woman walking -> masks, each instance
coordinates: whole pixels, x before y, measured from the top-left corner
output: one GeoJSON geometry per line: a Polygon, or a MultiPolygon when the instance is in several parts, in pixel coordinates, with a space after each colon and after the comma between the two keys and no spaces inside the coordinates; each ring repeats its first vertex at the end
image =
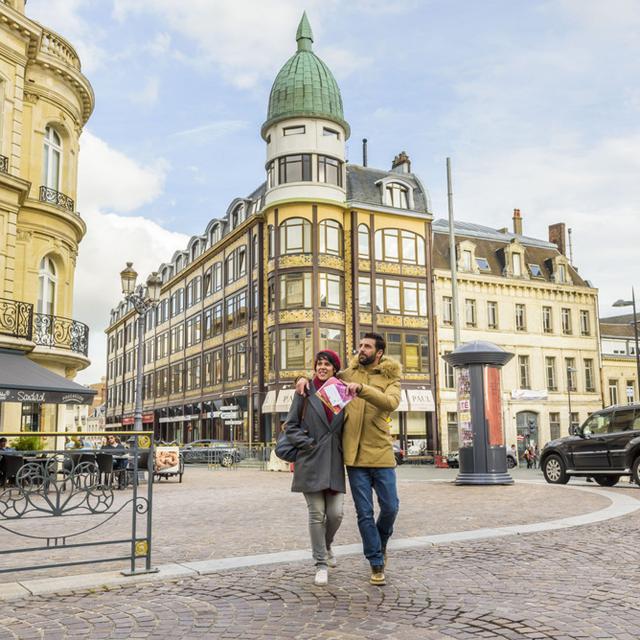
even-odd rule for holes
{"type": "Polygon", "coordinates": [[[316,354],[314,366],[315,376],[310,386],[308,396],[295,395],[285,425],[287,438],[299,451],[294,467],[292,491],[303,493],[307,503],[309,516],[309,528],[313,557],[316,567],[315,584],[321,586],[328,584],[328,566],[335,567],[336,563],[331,547],[336,533],[342,521],[344,497],[346,491],[342,448],[343,410],[336,414],[319,399],[316,392],[329,378],[337,374],[341,366],[339,357],[334,351],[326,350],[316,354]]]}

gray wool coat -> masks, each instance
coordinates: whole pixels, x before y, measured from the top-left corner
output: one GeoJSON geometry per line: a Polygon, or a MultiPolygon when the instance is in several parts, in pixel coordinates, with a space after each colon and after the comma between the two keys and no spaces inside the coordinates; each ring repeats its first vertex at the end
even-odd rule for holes
{"type": "Polygon", "coordinates": [[[306,398],[306,406],[301,424],[300,417],[305,397],[295,393],[293,401],[285,425],[287,439],[300,450],[295,463],[292,492],[317,492],[329,489],[337,492],[346,493],[342,446],[342,433],[344,421],[344,410],[336,415],[329,424],[322,401],[315,395],[315,387],[310,383],[309,394],[306,398]]]}

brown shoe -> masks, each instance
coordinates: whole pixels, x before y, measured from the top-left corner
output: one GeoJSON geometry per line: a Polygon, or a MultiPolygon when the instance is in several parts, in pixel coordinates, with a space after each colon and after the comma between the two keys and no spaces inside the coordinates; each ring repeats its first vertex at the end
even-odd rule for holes
{"type": "Polygon", "coordinates": [[[370,584],[377,586],[383,586],[386,584],[384,572],[384,566],[372,566],[371,569],[370,584]]]}

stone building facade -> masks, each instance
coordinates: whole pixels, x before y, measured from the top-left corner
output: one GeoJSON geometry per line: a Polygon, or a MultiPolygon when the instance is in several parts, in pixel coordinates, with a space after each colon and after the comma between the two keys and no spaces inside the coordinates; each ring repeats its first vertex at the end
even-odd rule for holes
{"type": "MultiPolygon", "coordinates": [[[[72,45],[60,36],[25,16],[25,0],[4,0],[0,5],[0,349],[27,353],[29,359],[67,379],[88,366],[88,326],[73,320],[73,289],[78,246],[86,232],[85,223],[75,207],[80,134],[94,107],[94,95],[90,83],[82,73],[80,61],[72,45]]],[[[38,429],[51,430],[67,426],[65,406],[38,402],[2,402],[0,410],[0,430],[38,429]]]]}

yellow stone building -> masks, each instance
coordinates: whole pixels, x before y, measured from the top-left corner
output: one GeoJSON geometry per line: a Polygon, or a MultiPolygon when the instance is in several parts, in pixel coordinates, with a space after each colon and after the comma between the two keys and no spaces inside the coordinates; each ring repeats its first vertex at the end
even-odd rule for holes
{"type": "Polygon", "coordinates": [[[602,397],[604,406],[638,402],[638,372],[635,335],[633,324],[634,320],[633,314],[624,314],[600,319],[600,326],[602,361],[602,397]]]}
{"type": "MultiPolygon", "coordinates": [[[[461,342],[480,340],[491,342],[516,355],[502,370],[502,402],[507,446],[517,442],[520,454],[526,445],[533,443],[541,447],[549,440],[568,434],[569,422],[576,425],[582,423],[590,413],[601,408],[597,290],[581,277],[566,257],[565,230],[563,223],[549,227],[549,242],[523,235],[520,211],[515,209],[513,234],[506,229],[496,230],[481,225],[457,222],[455,226],[455,243],[461,342]]],[[[453,350],[453,313],[448,224],[444,219],[434,221],[434,290],[437,315],[437,342],[440,356],[453,350]]],[[[455,451],[458,447],[458,429],[454,370],[439,358],[438,404],[443,451],[455,451]]]]}
{"type": "MultiPolygon", "coordinates": [[[[346,142],[350,133],[337,83],[327,66],[313,53],[311,29],[304,15],[297,32],[297,50],[277,75],[270,94],[267,118],[260,131],[266,145],[266,182],[246,197],[234,199],[223,216],[210,222],[205,231],[158,268],[163,280],[162,299],[155,313],[148,316],[145,343],[143,423],[153,425],[158,438],[185,442],[205,438],[233,439],[246,442],[268,442],[275,436],[292,400],[294,378],[311,370],[315,353],[323,348],[334,349],[346,362],[363,332],[374,330],[386,335],[389,355],[403,363],[403,402],[393,421],[393,432],[437,446],[431,380],[434,348],[428,318],[432,316],[430,270],[431,216],[427,192],[410,169],[409,158],[403,153],[396,157],[388,171],[346,163],[346,142]],[[220,415],[222,406],[238,407],[239,419],[229,422],[220,415]]],[[[116,428],[132,423],[135,397],[135,311],[124,302],[113,310],[108,333],[107,376],[107,425],[116,428]]]]}
{"type": "MultiPolygon", "coordinates": [[[[73,47],[62,37],[27,17],[23,0],[3,0],[0,4],[0,333],[1,367],[8,376],[14,361],[27,376],[30,369],[12,356],[26,352],[30,361],[66,379],[72,379],[79,370],[87,367],[88,327],[72,319],[74,278],[78,246],[87,228],[75,207],[80,134],[93,109],[94,97],[91,86],[81,71],[80,61],[73,47]]],[[[25,402],[5,401],[0,404],[0,431],[15,431],[20,429],[51,430],[68,426],[65,406],[41,402],[44,396],[35,394],[25,402]]],[[[0,389],[0,399],[18,397],[0,389]]],[[[49,377],[49,386],[57,384],[49,377]]],[[[66,390],[74,390],[71,382],[66,390]]]]}

